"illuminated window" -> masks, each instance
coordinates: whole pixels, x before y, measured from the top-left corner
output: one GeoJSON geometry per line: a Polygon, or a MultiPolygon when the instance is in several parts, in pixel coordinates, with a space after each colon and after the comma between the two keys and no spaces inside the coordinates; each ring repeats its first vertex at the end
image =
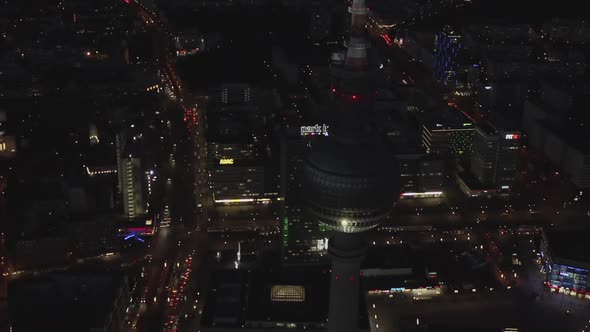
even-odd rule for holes
{"type": "Polygon", "coordinates": [[[271,302],[305,302],[305,290],[303,286],[297,285],[273,285],[271,289],[271,302]]]}

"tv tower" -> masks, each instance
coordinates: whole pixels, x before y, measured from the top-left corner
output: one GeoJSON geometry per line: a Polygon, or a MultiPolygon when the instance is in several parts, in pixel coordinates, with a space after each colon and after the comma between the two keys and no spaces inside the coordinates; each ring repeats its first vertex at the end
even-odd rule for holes
{"type": "Polygon", "coordinates": [[[367,56],[368,42],[366,36],[366,16],[368,11],[363,0],[354,0],[349,8],[352,17],[350,35],[345,45],[347,49],[344,64],[332,67],[332,101],[326,113],[331,130],[329,136],[316,138],[304,166],[304,185],[309,213],[318,222],[332,230],[328,250],[332,260],[328,332],[352,332],[359,330],[360,265],[365,255],[367,246],[362,233],[375,227],[388,217],[399,195],[399,171],[393,157],[393,152],[384,145],[380,131],[373,118],[373,109],[376,77],[374,68],[370,66],[367,56]]]}

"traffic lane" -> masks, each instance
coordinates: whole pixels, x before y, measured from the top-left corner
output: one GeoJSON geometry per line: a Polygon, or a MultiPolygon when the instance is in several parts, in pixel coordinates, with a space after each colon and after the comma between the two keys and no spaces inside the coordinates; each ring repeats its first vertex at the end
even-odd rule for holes
{"type": "Polygon", "coordinates": [[[178,253],[178,242],[186,239],[185,227],[181,225],[175,225],[158,230],[154,243],[151,248],[152,256],[147,266],[150,271],[149,278],[145,292],[145,300],[147,304],[147,310],[141,313],[138,323],[139,327],[144,328],[139,330],[152,331],[149,329],[145,329],[145,326],[157,325],[155,332],[162,326],[164,319],[164,307],[162,304],[166,300],[165,295],[166,286],[169,281],[172,272],[171,268],[178,253]],[[152,301],[155,296],[156,302],[152,301]]]}
{"type": "MultiPolygon", "coordinates": [[[[187,312],[188,305],[191,304],[191,308],[193,306],[192,303],[196,285],[197,280],[196,275],[196,271],[200,270],[202,262],[202,258],[198,254],[197,250],[193,249],[191,252],[195,252],[194,257],[191,263],[187,266],[185,268],[184,272],[188,272],[188,278],[182,283],[182,287],[179,289],[180,293],[179,294],[180,303],[176,305],[173,309],[169,311],[169,315],[171,321],[177,321],[181,323],[185,320],[184,316],[187,312]]],[[[176,326],[176,323],[172,324],[176,326]]]]}
{"type": "Polygon", "coordinates": [[[197,258],[193,264],[193,273],[189,282],[189,284],[185,292],[186,300],[180,312],[181,322],[180,320],[179,331],[197,331],[200,327],[200,314],[203,303],[203,296],[206,292],[207,287],[206,284],[207,280],[206,275],[207,271],[202,256],[197,258]]]}

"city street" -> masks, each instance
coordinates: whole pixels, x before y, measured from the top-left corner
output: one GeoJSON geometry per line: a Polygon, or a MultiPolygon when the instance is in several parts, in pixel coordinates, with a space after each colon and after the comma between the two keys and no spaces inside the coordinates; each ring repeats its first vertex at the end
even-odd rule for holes
{"type": "Polygon", "coordinates": [[[174,197],[186,195],[181,189],[187,185],[187,176],[193,179],[194,195],[192,207],[171,205],[169,226],[160,227],[152,241],[146,259],[147,263],[142,269],[142,294],[139,305],[134,312],[128,315],[128,325],[132,330],[149,331],[162,331],[163,326],[168,330],[177,330],[187,308],[194,308],[187,305],[187,301],[197,301],[199,296],[195,292],[199,293],[201,280],[195,278],[201,268],[202,256],[207,251],[207,224],[210,209],[213,205],[209,197],[206,182],[206,144],[203,127],[204,109],[197,107],[198,98],[192,98],[184,89],[175,68],[170,45],[171,37],[154,11],[137,1],[125,0],[125,2],[134,8],[148,29],[156,30],[157,60],[163,74],[165,88],[172,102],[180,103],[189,136],[189,142],[176,142],[180,145],[194,147],[187,149],[177,149],[177,154],[172,160],[172,182],[168,181],[165,199],[169,204],[175,201],[174,197]]]}

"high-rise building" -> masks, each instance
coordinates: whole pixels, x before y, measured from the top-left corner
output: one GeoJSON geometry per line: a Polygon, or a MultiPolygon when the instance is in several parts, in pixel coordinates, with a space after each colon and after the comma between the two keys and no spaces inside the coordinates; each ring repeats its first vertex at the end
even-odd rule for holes
{"type": "Polygon", "coordinates": [[[316,126],[307,126],[309,118],[309,112],[312,107],[305,91],[297,89],[290,89],[288,93],[284,93],[282,97],[285,105],[281,112],[280,120],[281,126],[280,135],[281,139],[280,144],[281,157],[280,212],[282,243],[282,261],[284,266],[299,266],[323,264],[328,263],[326,232],[305,212],[305,201],[301,183],[302,177],[303,161],[311,143],[317,139],[322,139],[322,135],[316,135],[315,131],[307,131],[308,128],[316,130],[316,126]]]}
{"type": "Polygon", "coordinates": [[[573,184],[580,188],[590,188],[590,151],[588,147],[590,143],[585,137],[585,133],[578,130],[570,124],[569,126],[565,124],[558,118],[556,118],[556,112],[550,112],[546,107],[542,107],[527,101],[523,115],[523,130],[526,132],[530,146],[538,151],[542,152],[546,158],[559,167],[568,175],[573,184]]]}
{"type": "Polygon", "coordinates": [[[316,1],[312,5],[310,16],[310,38],[314,41],[320,41],[328,37],[330,33],[330,29],[332,21],[331,7],[326,7],[323,1],[316,1]]]}
{"type": "Polygon", "coordinates": [[[422,144],[427,153],[431,153],[443,155],[451,155],[456,157],[460,157],[470,154],[474,130],[473,122],[466,116],[457,110],[445,107],[429,114],[425,120],[424,118],[422,129],[422,144]]]}
{"type": "Polygon", "coordinates": [[[122,159],[122,168],[120,170],[122,182],[121,183],[121,187],[123,198],[123,206],[125,214],[129,219],[137,218],[146,212],[146,203],[143,190],[143,173],[141,169],[141,163],[139,158],[127,157],[122,159]]]}
{"type": "Polygon", "coordinates": [[[327,247],[328,245],[325,232],[305,210],[304,192],[300,186],[302,166],[303,168],[302,158],[307,150],[304,146],[296,152],[297,146],[291,145],[286,148],[285,165],[283,169],[285,177],[282,185],[284,185],[284,195],[282,219],[283,255],[283,265],[288,266],[313,265],[327,263],[327,247]]]}
{"type": "Polygon", "coordinates": [[[328,323],[328,332],[346,332],[359,330],[359,304],[360,268],[367,246],[361,233],[376,227],[389,216],[399,194],[398,173],[391,152],[383,143],[383,138],[372,117],[375,92],[375,68],[369,64],[367,59],[366,18],[368,11],[364,0],[354,0],[349,8],[351,19],[350,37],[346,43],[347,51],[343,66],[333,65],[332,102],[324,115],[330,126],[329,136],[318,137],[312,144],[311,151],[303,167],[304,179],[303,188],[308,210],[315,221],[326,226],[331,232],[328,249],[332,261],[328,323]]]}
{"type": "Polygon", "coordinates": [[[130,153],[127,144],[127,140],[124,131],[116,136],[117,170],[119,182],[119,191],[122,196],[122,200],[124,215],[129,219],[134,219],[146,213],[147,201],[145,194],[143,180],[144,182],[144,174],[141,165],[141,159],[130,153]]]}
{"type": "Polygon", "coordinates": [[[449,26],[444,26],[443,31],[436,35],[434,54],[434,78],[439,85],[446,87],[455,87],[458,83],[457,76],[457,72],[459,65],[458,60],[463,47],[462,43],[462,39],[459,33],[455,31],[449,26]]]}
{"type": "Polygon", "coordinates": [[[474,137],[471,155],[471,172],[479,181],[486,188],[496,189],[501,191],[512,189],[515,179],[521,143],[520,137],[523,135],[518,131],[507,131],[500,129],[489,123],[482,123],[477,126],[474,137]]]}
{"type": "Polygon", "coordinates": [[[210,110],[207,114],[207,129],[208,143],[207,148],[210,183],[215,203],[220,204],[268,202],[270,197],[277,194],[275,190],[271,190],[268,152],[268,143],[264,138],[264,120],[263,109],[256,104],[252,104],[250,87],[246,85],[222,85],[220,93],[220,105],[210,104],[210,110]]]}
{"type": "Polygon", "coordinates": [[[281,149],[282,156],[281,169],[281,197],[283,197],[281,209],[281,218],[282,222],[281,231],[283,243],[283,265],[288,266],[314,265],[327,263],[327,242],[325,228],[321,226],[305,212],[305,201],[301,186],[301,180],[304,156],[308,149],[305,137],[299,135],[298,139],[283,137],[281,149]]]}

